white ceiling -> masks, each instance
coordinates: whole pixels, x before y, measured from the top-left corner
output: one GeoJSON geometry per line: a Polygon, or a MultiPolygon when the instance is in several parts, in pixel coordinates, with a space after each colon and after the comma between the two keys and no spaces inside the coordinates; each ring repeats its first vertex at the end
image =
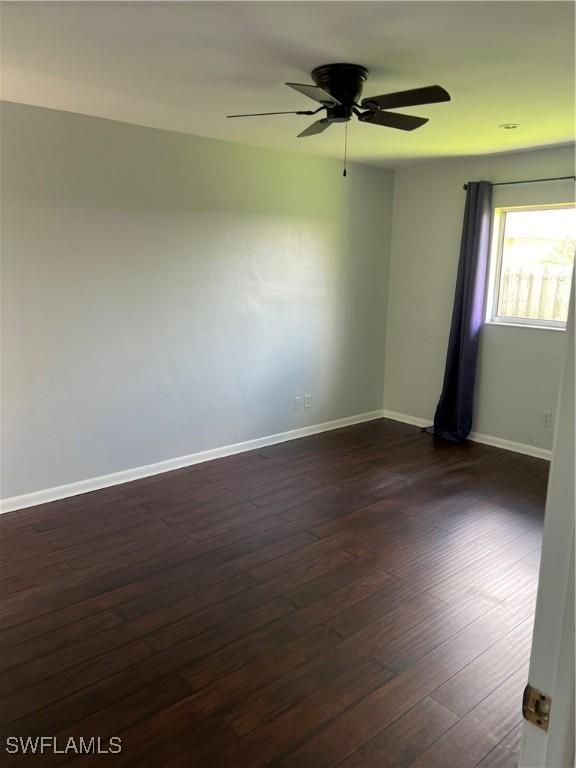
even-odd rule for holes
{"type": "Polygon", "coordinates": [[[2,2],[3,99],[240,142],[342,157],[343,126],[332,126],[325,134],[296,140],[296,136],[313,118],[292,115],[227,121],[226,113],[315,108],[312,103],[282,84],[286,81],[308,82],[311,69],[320,64],[342,61],[366,65],[371,71],[364,96],[438,83],[452,94],[453,102],[403,110],[431,118],[427,125],[411,134],[355,122],[349,128],[349,155],[352,159],[393,167],[413,159],[508,151],[570,142],[574,133],[574,6],[572,2],[428,2],[2,2]],[[506,131],[498,127],[501,123],[520,123],[519,129],[506,131]]]}

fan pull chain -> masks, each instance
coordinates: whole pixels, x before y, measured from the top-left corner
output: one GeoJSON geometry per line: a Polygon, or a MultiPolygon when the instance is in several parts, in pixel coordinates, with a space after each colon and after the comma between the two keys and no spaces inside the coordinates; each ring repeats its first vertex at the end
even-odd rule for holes
{"type": "Polygon", "coordinates": [[[344,154],[344,164],[343,177],[347,177],[347,171],[346,167],[347,163],[347,140],[348,126],[348,122],[346,122],[345,125],[345,133],[344,154]]]}

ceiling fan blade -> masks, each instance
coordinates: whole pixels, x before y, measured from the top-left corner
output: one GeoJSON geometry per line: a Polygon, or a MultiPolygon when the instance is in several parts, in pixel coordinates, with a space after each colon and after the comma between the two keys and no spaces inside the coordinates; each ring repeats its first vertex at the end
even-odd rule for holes
{"type": "Polygon", "coordinates": [[[290,111],[274,112],[258,113],[242,114],[228,115],[225,117],[230,118],[249,117],[256,116],[279,115],[291,114],[304,115],[312,115],[321,110],[312,111],[311,109],[307,111],[290,111]]]}
{"type": "Polygon", "coordinates": [[[451,97],[445,89],[438,85],[419,88],[388,94],[364,98],[361,103],[362,107],[371,109],[375,108],[386,109],[390,109],[434,103],[450,101],[451,97]]]}
{"type": "Polygon", "coordinates": [[[336,106],[341,104],[341,102],[335,98],[325,90],[317,86],[309,84],[287,83],[285,84],[302,94],[326,106],[336,106]]]}
{"type": "Polygon", "coordinates": [[[424,118],[410,115],[406,115],[392,112],[387,112],[378,110],[361,113],[357,113],[360,121],[402,130],[407,131],[411,131],[420,127],[428,122],[428,118],[424,118]]]}
{"type": "Polygon", "coordinates": [[[314,135],[321,133],[329,127],[332,123],[328,119],[324,118],[313,123],[296,136],[299,137],[304,137],[314,135]]]}

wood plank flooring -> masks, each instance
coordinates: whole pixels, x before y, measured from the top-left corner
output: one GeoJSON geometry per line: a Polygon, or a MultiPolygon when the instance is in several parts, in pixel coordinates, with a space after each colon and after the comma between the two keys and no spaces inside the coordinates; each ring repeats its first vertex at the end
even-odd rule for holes
{"type": "Polygon", "coordinates": [[[0,742],[4,765],[138,766],[142,768],[334,768],[503,768],[516,765],[521,723],[520,701],[527,675],[548,464],[539,460],[476,444],[455,445],[435,441],[412,426],[380,420],[223,459],[0,517],[2,609],[1,633],[2,699],[0,742]],[[122,753],[96,756],[48,751],[40,757],[5,754],[7,736],[55,736],[60,750],[70,737],[121,737],[122,753]]]}

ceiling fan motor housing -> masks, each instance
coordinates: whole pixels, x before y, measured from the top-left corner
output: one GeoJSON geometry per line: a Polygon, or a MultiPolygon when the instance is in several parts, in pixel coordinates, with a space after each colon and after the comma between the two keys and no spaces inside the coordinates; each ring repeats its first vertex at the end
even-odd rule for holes
{"type": "Polygon", "coordinates": [[[342,104],[327,107],[327,119],[331,122],[346,122],[351,118],[354,106],[359,103],[364,83],[368,75],[368,69],[360,65],[350,64],[330,64],[316,67],[310,75],[315,84],[329,93],[342,104]]]}

